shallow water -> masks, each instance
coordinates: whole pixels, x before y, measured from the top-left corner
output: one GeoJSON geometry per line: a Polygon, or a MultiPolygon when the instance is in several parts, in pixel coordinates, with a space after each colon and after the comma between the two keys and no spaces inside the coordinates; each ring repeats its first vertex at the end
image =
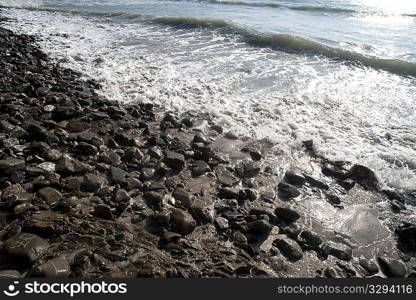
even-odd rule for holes
{"type": "Polygon", "coordinates": [[[409,190],[416,190],[415,108],[416,90],[416,47],[416,41],[416,5],[409,1],[395,1],[395,8],[389,7],[388,1],[258,1],[248,0],[243,2],[219,1],[140,1],[126,0],[76,1],[0,1],[0,5],[21,7],[7,10],[7,15],[18,18],[10,27],[21,32],[36,34],[43,38],[42,45],[46,51],[62,62],[103,82],[105,95],[118,101],[150,101],[165,105],[168,109],[182,113],[189,110],[208,113],[225,127],[259,138],[267,138],[276,143],[276,152],[289,164],[303,155],[301,140],[313,138],[320,153],[331,158],[363,163],[376,171],[381,180],[389,186],[409,190]],[[104,58],[104,63],[93,62],[98,58],[104,58]]]}

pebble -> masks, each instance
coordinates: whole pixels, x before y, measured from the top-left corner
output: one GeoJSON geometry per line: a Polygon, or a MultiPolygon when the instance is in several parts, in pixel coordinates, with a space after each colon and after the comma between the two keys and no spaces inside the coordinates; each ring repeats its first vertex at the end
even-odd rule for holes
{"type": "Polygon", "coordinates": [[[287,206],[283,206],[281,207],[277,207],[274,212],[277,217],[282,219],[288,222],[293,222],[300,218],[300,214],[298,212],[291,208],[287,206]]]}
{"type": "Polygon", "coordinates": [[[54,188],[50,187],[46,187],[41,189],[38,191],[39,194],[42,198],[44,200],[49,204],[53,204],[57,202],[63,198],[63,196],[59,191],[54,188]]]}
{"type": "Polygon", "coordinates": [[[348,246],[344,244],[338,243],[336,243],[332,241],[328,241],[322,245],[322,249],[326,254],[335,256],[336,257],[342,260],[348,261],[352,259],[352,249],[348,246]]]}
{"type": "Polygon", "coordinates": [[[294,241],[285,237],[280,237],[273,242],[284,256],[285,256],[289,259],[294,260],[299,260],[303,258],[303,253],[301,247],[294,241]]]}
{"type": "Polygon", "coordinates": [[[293,186],[289,184],[282,182],[281,181],[278,185],[278,191],[279,197],[286,199],[290,199],[298,197],[300,194],[300,192],[293,186]]]}
{"type": "Polygon", "coordinates": [[[302,186],[305,182],[306,180],[303,174],[300,172],[296,170],[288,170],[285,174],[285,178],[289,184],[300,186],[302,186]]]}
{"type": "Polygon", "coordinates": [[[181,188],[176,188],[172,194],[173,199],[174,198],[181,203],[181,205],[187,208],[191,207],[194,201],[193,196],[192,194],[181,188]]]}
{"type": "Polygon", "coordinates": [[[196,223],[195,221],[190,214],[182,210],[178,209],[173,209],[170,215],[170,221],[173,231],[178,233],[184,235],[190,234],[195,228],[196,227],[196,223]]]}
{"type": "Polygon", "coordinates": [[[404,278],[406,275],[406,268],[404,264],[398,260],[381,257],[380,256],[377,260],[380,266],[382,271],[387,277],[392,278],[404,278]]]}
{"type": "Polygon", "coordinates": [[[38,267],[38,271],[39,273],[42,277],[51,278],[64,278],[68,276],[70,272],[70,268],[69,264],[67,260],[63,258],[54,258],[42,264],[38,267]]]}
{"type": "Polygon", "coordinates": [[[178,170],[182,170],[185,166],[185,157],[181,154],[170,151],[165,151],[164,154],[164,161],[166,164],[167,165],[173,169],[178,170]]]}
{"type": "Polygon", "coordinates": [[[19,233],[4,242],[4,249],[7,254],[11,256],[15,256],[20,257],[27,260],[32,263],[46,250],[49,248],[49,243],[44,239],[36,235],[28,233],[19,233]]]}

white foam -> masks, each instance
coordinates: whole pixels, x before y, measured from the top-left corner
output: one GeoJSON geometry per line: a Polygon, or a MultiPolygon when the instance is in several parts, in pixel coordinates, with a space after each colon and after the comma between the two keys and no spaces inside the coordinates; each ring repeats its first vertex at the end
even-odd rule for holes
{"type": "Polygon", "coordinates": [[[192,110],[203,113],[208,112],[227,128],[259,138],[267,138],[277,143],[276,149],[286,161],[295,160],[302,155],[301,140],[313,138],[319,152],[333,159],[347,160],[364,164],[375,170],[381,180],[390,186],[406,190],[416,190],[416,157],[414,125],[416,121],[415,105],[416,85],[414,80],[371,69],[348,66],[317,57],[308,57],[275,52],[265,49],[251,48],[232,39],[202,31],[175,30],[164,27],[139,24],[117,24],[73,16],[34,11],[10,10],[11,15],[18,17],[16,23],[10,25],[15,30],[41,36],[43,49],[55,58],[68,60],[67,65],[88,75],[103,83],[103,94],[111,99],[124,102],[135,101],[151,101],[164,105],[167,109],[181,113],[192,110]],[[103,58],[100,63],[93,62],[98,58],[103,58]],[[64,38],[61,33],[69,35],[64,38]]]}

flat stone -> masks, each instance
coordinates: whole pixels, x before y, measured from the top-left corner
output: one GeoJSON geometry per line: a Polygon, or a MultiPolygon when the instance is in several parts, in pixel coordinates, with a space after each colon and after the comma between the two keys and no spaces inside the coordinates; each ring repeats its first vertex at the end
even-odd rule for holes
{"type": "Polygon", "coordinates": [[[86,174],[84,177],[84,179],[83,186],[86,191],[89,192],[93,193],[96,192],[102,188],[106,182],[106,179],[103,177],[99,175],[93,174],[86,174]]]}
{"type": "Polygon", "coordinates": [[[6,158],[8,159],[0,160],[0,169],[1,171],[7,173],[5,174],[9,174],[15,171],[24,169],[25,167],[25,161],[20,159],[12,158],[6,158]]]}
{"type": "Polygon", "coordinates": [[[125,182],[126,178],[126,172],[123,170],[119,168],[115,167],[111,167],[110,169],[111,175],[112,180],[114,184],[120,184],[125,182]]]}
{"type": "Polygon", "coordinates": [[[13,256],[20,257],[27,260],[32,263],[49,247],[49,243],[44,239],[36,235],[27,233],[19,233],[4,242],[4,250],[8,255],[13,256]]]}
{"type": "Polygon", "coordinates": [[[301,248],[298,243],[290,239],[283,236],[277,239],[273,242],[284,256],[292,260],[298,260],[303,258],[303,253],[301,248]]]}
{"type": "Polygon", "coordinates": [[[229,187],[233,187],[237,182],[238,184],[239,178],[235,177],[232,173],[223,166],[220,166],[215,169],[215,171],[218,182],[224,186],[229,187]]]}
{"type": "Polygon", "coordinates": [[[62,194],[57,190],[55,188],[49,187],[45,187],[38,191],[38,192],[42,199],[46,201],[48,204],[52,204],[57,202],[63,198],[62,194]]]}
{"type": "Polygon", "coordinates": [[[173,169],[178,170],[182,170],[185,166],[185,157],[181,154],[175,152],[169,151],[165,151],[164,154],[164,161],[166,164],[167,165],[173,169]]]}
{"type": "Polygon", "coordinates": [[[282,182],[281,181],[278,185],[278,191],[279,197],[286,199],[290,199],[298,197],[300,194],[300,192],[293,186],[289,184],[282,182]]]}
{"type": "Polygon", "coordinates": [[[344,244],[338,243],[336,243],[332,241],[328,241],[322,245],[322,249],[326,254],[335,256],[336,257],[342,260],[348,261],[352,259],[352,249],[348,246],[344,244]]]}
{"type": "Polygon", "coordinates": [[[289,184],[301,186],[305,183],[306,180],[302,173],[296,170],[288,170],[285,174],[285,178],[289,184]]]}
{"type": "Polygon", "coordinates": [[[198,161],[195,161],[192,167],[192,175],[196,177],[200,176],[206,173],[211,171],[211,170],[209,166],[205,161],[201,160],[196,160],[198,161]]]}
{"type": "Polygon", "coordinates": [[[70,272],[70,268],[69,264],[67,260],[63,258],[54,258],[44,263],[38,267],[38,271],[41,276],[49,278],[64,278],[68,276],[70,272]]]}
{"type": "Polygon", "coordinates": [[[222,199],[238,199],[239,197],[239,190],[234,188],[224,187],[226,188],[220,188],[219,191],[218,196],[222,199]]]}
{"type": "Polygon", "coordinates": [[[275,210],[275,214],[277,217],[282,219],[288,222],[293,222],[300,218],[300,214],[292,208],[285,206],[282,207],[277,207],[275,210]]]}
{"type": "Polygon", "coordinates": [[[404,264],[400,261],[393,259],[385,258],[380,256],[377,260],[380,266],[382,271],[387,277],[392,278],[404,278],[406,274],[406,268],[404,264]]]}
{"type": "Polygon", "coordinates": [[[175,200],[179,201],[181,205],[188,208],[188,207],[192,206],[194,199],[192,198],[194,198],[192,194],[181,188],[176,188],[172,194],[172,197],[176,199],[175,200]]]}

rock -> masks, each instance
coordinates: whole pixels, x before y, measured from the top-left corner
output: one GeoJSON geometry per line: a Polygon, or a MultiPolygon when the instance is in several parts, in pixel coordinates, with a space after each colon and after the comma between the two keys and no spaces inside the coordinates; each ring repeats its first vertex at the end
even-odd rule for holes
{"type": "Polygon", "coordinates": [[[233,188],[225,187],[226,188],[221,188],[220,187],[218,196],[222,199],[238,199],[239,197],[239,190],[233,188]]]}
{"type": "Polygon", "coordinates": [[[406,251],[408,251],[416,249],[416,225],[415,223],[403,222],[396,228],[395,232],[398,237],[398,240],[400,248],[402,248],[406,251]]]}
{"type": "Polygon", "coordinates": [[[328,241],[322,245],[322,250],[328,255],[332,255],[342,260],[343,260],[347,261],[352,259],[352,249],[348,246],[344,244],[332,242],[333,241],[328,241]]]}
{"type": "Polygon", "coordinates": [[[160,159],[163,157],[163,153],[159,148],[155,147],[151,147],[148,151],[148,154],[152,157],[159,160],[160,159]]]}
{"type": "Polygon", "coordinates": [[[214,220],[214,213],[212,209],[208,206],[207,206],[201,201],[195,201],[194,203],[189,209],[190,212],[194,218],[196,220],[200,223],[204,224],[205,223],[212,223],[214,220]]]}
{"type": "Polygon", "coordinates": [[[300,218],[300,214],[298,212],[291,208],[287,206],[282,206],[284,207],[277,207],[274,212],[277,217],[282,219],[286,221],[287,222],[293,222],[300,218]]]}
{"type": "Polygon", "coordinates": [[[331,194],[325,194],[326,198],[331,204],[335,206],[339,206],[341,204],[341,200],[340,199],[337,195],[331,194]]]}
{"type": "Polygon", "coordinates": [[[377,264],[370,260],[362,258],[359,261],[360,266],[366,271],[369,276],[371,276],[376,274],[379,272],[379,268],[378,268],[377,264]]]}
{"type": "Polygon", "coordinates": [[[298,239],[299,234],[300,234],[302,229],[301,228],[298,224],[294,223],[292,223],[288,226],[286,226],[282,228],[282,232],[286,235],[287,235],[293,239],[298,239]]]}
{"type": "Polygon", "coordinates": [[[0,160],[0,170],[6,174],[10,174],[18,170],[23,170],[25,167],[25,161],[20,159],[10,158],[6,158],[8,159],[0,160]]]}
{"type": "Polygon", "coordinates": [[[151,206],[157,207],[161,206],[164,198],[164,195],[160,193],[151,191],[150,192],[146,192],[143,196],[143,199],[147,201],[151,206]]]}
{"type": "Polygon", "coordinates": [[[99,161],[112,166],[118,166],[122,163],[120,155],[113,151],[105,151],[98,156],[99,161]]]}
{"type": "Polygon", "coordinates": [[[288,183],[294,185],[302,186],[305,182],[306,180],[302,173],[296,170],[288,170],[285,174],[285,178],[288,183]]]}
{"type": "Polygon", "coordinates": [[[32,263],[49,247],[49,243],[45,240],[36,235],[27,233],[19,233],[4,242],[4,249],[7,254],[11,256],[19,257],[28,261],[32,263]]]}
{"type": "Polygon", "coordinates": [[[239,179],[236,177],[228,170],[223,166],[220,166],[215,169],[215,171],[218,182],[224,186],[229,187],[231,187],[238,183],[239,179]]]}
{"type": "Polygon", "coordinates": [[[195,143],[202,143],[206,145],[210,144],[212,142],[207,137],[200,133],[197,133],[194,137],[192,142],[195,143]]]}
{"type": "Polygon", "coordinates": [[[244,192],[246,193],[247,199],[251,201],[252,202],[256,200],[257,198],[257,192],[255,190],[249,189],[245,189],[244,192]]]}
{"type": "Polygon", "coordinates": [[[232,140],[238,140],[238,136],[235,134],[231,132],[226,132],[224,135],[225,138],[232,140]]]}
{"type": "Polygon", "coordinates": [[[397,200],[392,200],[391,203],[391,207],[393,211],[397,213],[407,209],[405,205],[401,203],[397,200]]]}
{"type": "Polygon", "coordinates": [[[249,160],[242,160],[235,168],[235,170],[237,174],[240,178],[248,178],[255,177],[259,174],[260,170],[260,168],[257,163],[254,162],[249,160]]]}
{"type": "Polygon", "coordinates": [[[266,202],[270,203],[274,203],[275,199],[275,193],[272,191],[268,191],[261,194],[261,199],[266,202]]]}
{"type": "Polygon", "coordinates": [[[144,157],[144,155],[141,150],[136,147],[131,147],[127,149],[126,149],[125,153],[123,157],[123,158],[129,162],[140,162],[144,157]]]}
{"type": "Polygon", "coordinates": [[[264,234],[270,232],[272,225],[268,222],[265,220],[256,220],[258,221],[254,221],[247,224],[250,230],[250,232],[257,234],[264,234]]]}
{"type": "Polygon", "coordinates": [[[38,192],[42,199],[46,201],[49,204],[53,204],[57,202],[63,198],[62,194],[57,190],[55,188],[49,187],[45,187],[38,191],[38,192]]]}
{"type": "Polygon", "coordinates": [[[300,238],[302,238],[305,243],[310,246],[318,246],[322,241],[320,237],[315,233],[307,230],[305,230],[300,233],[300,238]]]}
{"type": "Polygon", "coordinates": [[[211,171],[211,170],[209,166],[205,161],[201,160],[196,160],[198,161],[195,161],[192,167],[192,175],[196,177],[200,176],[206,173],[211,171]]]}
{"type": "Polygon", "coordinates": [[[380,266],[382,271],[387,277],[392,278],[404,278],[406,275],[406,268],[404,264],[398,260],[381,257],[380,256],[377,260],[380,266]]]}
{"type": "Polygon", "coordinates": [[[361,165],[356,164],[351,167],[347,175],[355,181],[370,188],[377,189],[378,185],[378,181],[373,171],[366,167],[361,165]]]}
{"type": "Polygon", "coordinates": [[[91,155],[89,156],[96,155],[98,152],[98,148],[95,146],[85,142],[81,142],[76,146],[76,150],[78,150],[79,151],[81,155],[91,155]]]}
{"type": "Polygon", "coordinates": [[[188,192],[181,188],[176,188],[172,194],[173,198],[178,201],[179,201],[181,205],[187,208],[191,207],[193,203],[193,198],[192,194],[188,192]]]}
{"type": "Polygon", "coordinates": [[[140,177],[142,181],[145,181],[149,180],[154,177],[155,173],[155,169],[151,168],[143,168],[141,171],[141,175],[140,177]]]}
{"type": "Polygon", "coordinates": [[[83,186],[86,191],[89,192],[94,193],[101,189],[104,185],[106,183],[106,179],[101,176],[94,174],[90,173],[85,175],[84,178],[83,186]]]}
{"type": "Polygon", "coordinates": [[[322,173],[326,176],[332,177],[337,179],[340,180],[346,180],[348,177],[348,173],[345,171],[339,168],[335,168],[327,164],[322,167],[322,173]]]}
{"type": "Polygon", "coordinates": [[[215,219],[215,224],[217,228],[221,231],[223,231],[229,228],[228,220],[222,217],[219,217],[215,219]]]}
{"type": "Polygon", "coordinates": [[[164,161],[166,164],[167,165],[173,169],[178,170],[182,170],[185,166],[185,157],[181,154],[175,152],[169,151],[165,151],[164,154],[164,161]]]}
{"type": "Polygon", "coordinates": [[[273,210],[267,207],[263,207],[259,206],[261,207],[254,207],[249,211],[249,215],[254,215],[258,217],[265,216],[267,216],[269,219],[269,223],[270,221],[273,225],[276,221],[276,217],[274,213],[273,214],[273,210]]]}
{"type": "Polygon", "coordinates": [[[289,259],[294,260],[299,260],[303,258],[303,253],[301,247],[294,241],[283,236],[282,236],[273,242],[283,255],[289,259]]]}
{"type": "Polygon", "coordinates": [[[98,205],[94,208],[93,214],[95,217],[107,220],[112,220],[113,218],[113,216],[110,207],[107,205],[100,205],[102,204],[98,205]]]}
{"type": "Polygon", "coordinates": [[[165,243],[174,243],[178,242],[181,237],[181,235],[174,232],[173,232],[168,231],[163,233],[162,238],[165,243]]]}
{"type": "Polygon", "coordinates": [[[14,270],[4,270],[0,271],[0,279],[9,278],[21,278],[21,274],[18,271],[14,270]]]}
{"type": "Polygon", "coordinates": [[[324,182],[314,178],[305,174],[302,175],[304,175],[307,182],[312,186],[322,190],[329,190],[329,186],[324,182]]]}
{"type": "Polygon", "coordinates": [[[170,216],[170,220],[171,226],[174,232],[181,233],[179,234],[185,235],[189,234],[193,231],[196,226],[196,222],[195,221],[190,214],[182,210],[178,209],[173,209],[170,216]]]}
{"type": "Polygon", "coordinates": [[[16,199],[16,195],[21,195],[19,194],[24,193],[24,191],[21,185],[19,184],[15,184],[7,187],[3,190],[2,195],[0,192],[0,197],[3,202],[11,201],[15,201],[16,199]]]}
{"type": "Polygon", "coordinates": [[[113,198],[114,202],[118,203],[121,202],[126,202],[130,200],[131,198],[129,194],[123,189],[118,189],[114,194],[113,198]]]}
{"type": "Polygon", "coordinates": [[[55,172],[56,166],[54,163],[48,162],[43,162],[45,163],[40,163],[42,164],[37,165],[37,168],[41,169],[47,172],[51,173],[55,172]]]}
{"type": "Polygon", "coordinates": [[[120,184],[125,183],[126,172],[123,170],[119,168],[115,167],[111,167],[110,169],[112,181],[115,184],[120,184]]]}
{"type": "Polygon", "coordinates": [[[68,276],[70,272],[70,268],[69,264],[67,260],[63,258],[55,258],[46,262],[39,266],[37,271],[41,276],[49,278],[64,278],[68,276]]]}
{"type": "Polygon", "coordinates": [[[278,191],[279,197],[286,199],[290,199],[298,197],[300,194],[300,193],[294,186],[287,184],[283,182],[280,182],[278,185],[278,191]]]}

